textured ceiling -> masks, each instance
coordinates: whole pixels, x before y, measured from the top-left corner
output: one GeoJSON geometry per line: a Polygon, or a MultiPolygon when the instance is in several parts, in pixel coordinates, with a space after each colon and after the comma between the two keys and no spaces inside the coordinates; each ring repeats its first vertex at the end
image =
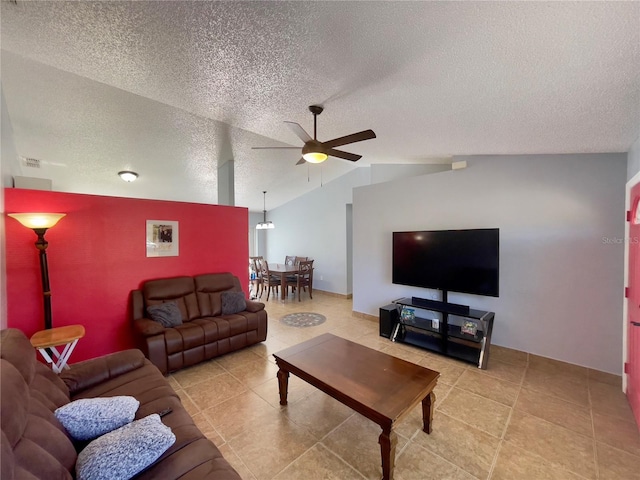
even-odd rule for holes
{"type": "Polygon", "coordinates": [[[266,189],[268,210],[359,166],[372,163],[429,162],[455,155],[606,152],[627,151],[640,132],[640,2],[195,2],[35,2],[1,3],[1,79],[18,155],[42,160],[40,171],[18,165],[20,175],[52,178],[55,190],[211,203],[217,200],[217,166],[234,158],[236,204],[262,211],[262,191],[266,189]],[[326,109],[317,122],[320,141],[371,128],[379,138],[343,148],[364,156],[356,165],[332,158],[320,166],[295,166],[300,152],[252,150],[251,146],[302,144],[282,121],[296,121],[312,134],[311,104],[322,104],[326,109]],[[125,185],[114,173],[127,168],[141,173],[138,182],[125,185]]]}

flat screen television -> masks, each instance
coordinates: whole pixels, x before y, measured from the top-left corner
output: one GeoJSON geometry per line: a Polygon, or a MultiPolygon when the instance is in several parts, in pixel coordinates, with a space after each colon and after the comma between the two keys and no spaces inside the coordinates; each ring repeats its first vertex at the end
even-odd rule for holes
{"type": "Polygon", "coordinates": [[[499,297],[499,228],[481,229],[398,232],[393,232],[392,283],[397,284],[494,297],[499,297]]]}

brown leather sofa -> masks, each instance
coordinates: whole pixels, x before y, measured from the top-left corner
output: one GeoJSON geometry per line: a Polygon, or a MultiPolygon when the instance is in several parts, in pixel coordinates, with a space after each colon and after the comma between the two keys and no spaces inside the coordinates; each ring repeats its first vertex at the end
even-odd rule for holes
{"type": "Polygon", "coordinates": [[[1,422],[0,478],[4,480],[41,479],[75,479],[75,462],[82,446],[75,445],[53,413],[57,408],[75,399],[126,395],[133,396],[141,403],[135,415],[138,419],[171,407],[173,411],[162,418],[162,422],[170,427],[176,438],[175,443],[153,464],[133,478],[139,479],[228,480],[242,480],[237,473],[223,457],[217,447],[198,430],[189,414],[183,407],[178,396],[161,373],[137,350],[128,350],[74,364],[58,376],[36,359],[36,351],[22,332],[16,329],[7,329],[0,332],[1,422]]]}
{"type": "Polygon", "coordinates": [[[239,279],[231,273],[201,274],[193,277],[185,276],[146,281],[141,289],[132,291],[131,298],[133,325],[138,347],[143,351],[146,357],[165,374],[266,340],[267,332],[267,314],[264,303],[246,300],[246,310],[235,314],[222,315],[221,292],[242,292],[239,279]],[[170,301],[177,302],[184,323],[175,327],[167,328],[147,317],[147,307],[170,301]]]}

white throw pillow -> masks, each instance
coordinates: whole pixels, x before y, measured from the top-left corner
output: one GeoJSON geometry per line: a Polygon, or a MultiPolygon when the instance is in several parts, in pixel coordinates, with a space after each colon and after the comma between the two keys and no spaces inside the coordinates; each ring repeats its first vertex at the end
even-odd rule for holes
{"type": "Polygon", "coordinates": [[[76,464],[76,480],[121,480],[130,479],[156,461],[169,447],[175,443],[176,439],[170,428],[163,424],[158,414],[152,414],[104,435],[94,440],[82,450],[78,456],[76,464]]]}
{"type": "Polygon", "coordinates": [[[75,440],[91,440],[102,435],[132,422],[139,407],[139,401],[131,396],[116,396],[76,400],[56,409],[54,413],[56,417],[75,440]]]}

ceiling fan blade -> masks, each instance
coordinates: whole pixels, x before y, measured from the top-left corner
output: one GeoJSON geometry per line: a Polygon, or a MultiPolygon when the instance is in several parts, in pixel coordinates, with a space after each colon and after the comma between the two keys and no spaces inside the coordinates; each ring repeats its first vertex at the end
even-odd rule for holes
{"type": "Polygon", "coordinates": [[[299,138],[305,143],[311,140],[313,140],[312,139],[302,127],[297,123],[293,122],[285,121],[285,122],[288,126],[298,137],[299,138]]]}
{"type": "Polygon", "coordinates": [[[361,155],[353,154],[348,152],[332,149],[333,148],[325,150],[325,152],[328,155],[339,158],[355,162],[359,160],[359,159],[363,157],[361,155]]]}
{"type": "Polygon", "coordinates": [[[344,145],[358,142],[370,139],[376,138],[376,134],[371,130],[367,130],[349,135],[324,142],[322,142],[323,147],[331,148],[344,145]]]}
{"type": "Polygon", "coordinates": [[[268,147],[250,147],[253,149],[298,149],[298,150],[302,147],[295,147],[285,146],[279,147],[275,146],[273,147],[266,146],[268,147]]]}
{"type": "Polygon", "coordinates": [[[304,158],[300,158],[300,160],[295,164],[297,165],[301,165],[307,162],[306,161],[304,158]]]}

